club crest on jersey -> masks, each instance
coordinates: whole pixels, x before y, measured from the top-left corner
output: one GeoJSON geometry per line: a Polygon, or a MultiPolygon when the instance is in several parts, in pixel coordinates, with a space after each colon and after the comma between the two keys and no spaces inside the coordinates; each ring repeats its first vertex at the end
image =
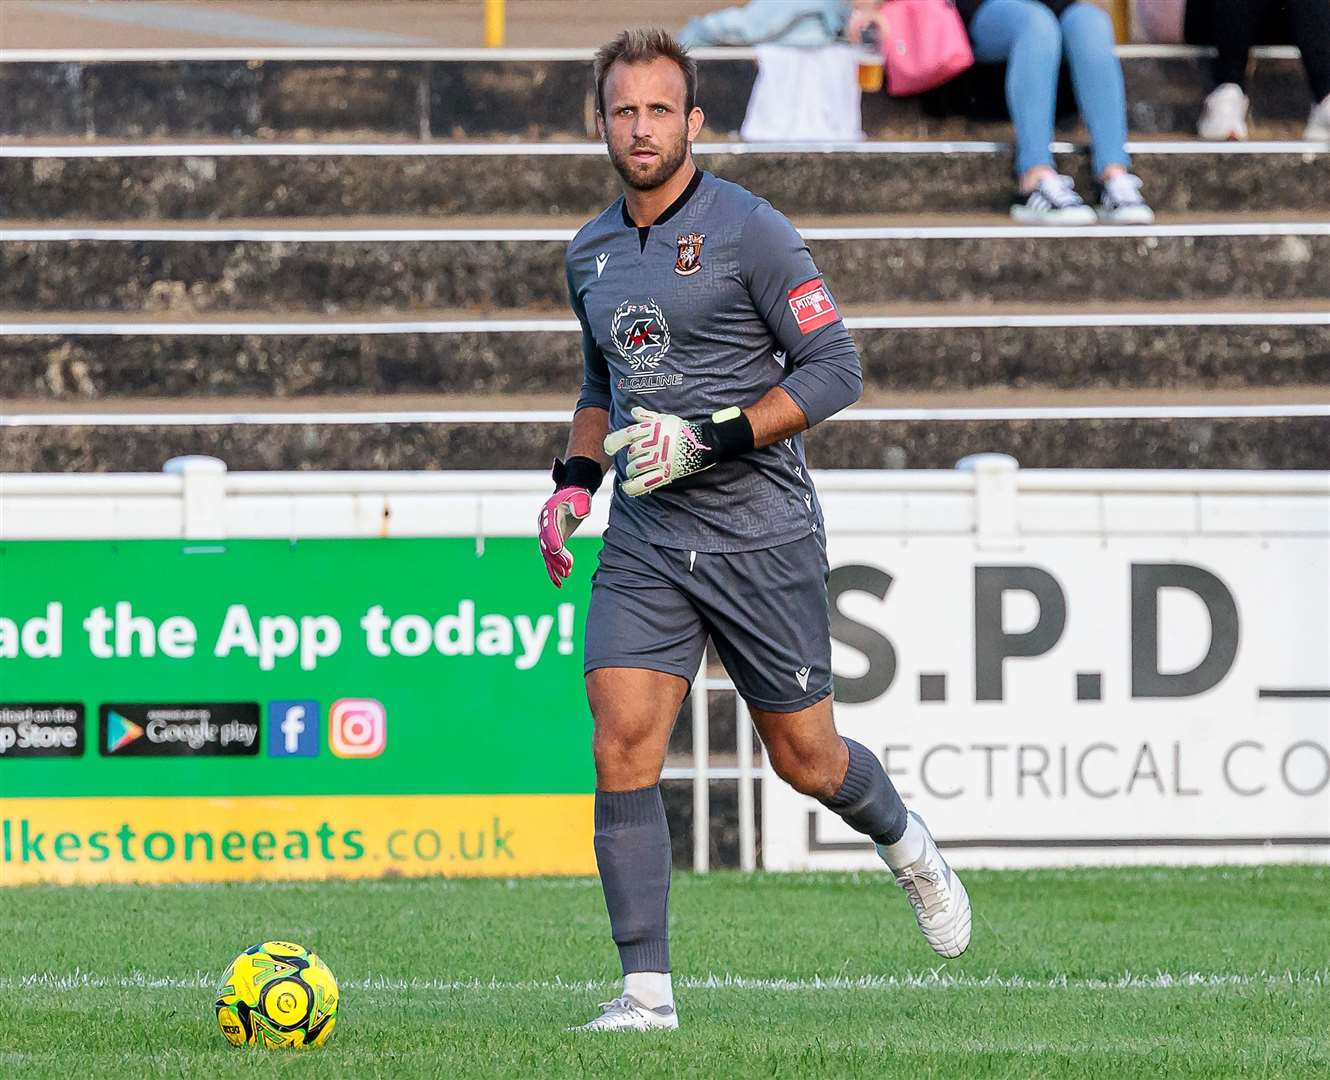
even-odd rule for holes
{"type": "Polygon", "coordinates": [[[690,276],[696,273],[701,269],[700,258],[701,248],[705,238],[705,234],[690,233],[677,235],[678,254],[674,271],[681,276],[690,276]]]}
{"type": "Polygon", "coordinates": [[[656,368],[667,353],[671,341],[669,328],[659,307],[654,300],[649,299],[644,303],[622,302],[616,310],[612,321],[611,334],[614,345],[633,371],[656,368]]]}

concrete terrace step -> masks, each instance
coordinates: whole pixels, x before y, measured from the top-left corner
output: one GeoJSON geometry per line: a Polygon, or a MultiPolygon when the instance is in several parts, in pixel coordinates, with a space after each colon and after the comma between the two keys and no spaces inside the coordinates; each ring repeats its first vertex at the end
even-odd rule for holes
{"type": "MultiPolygon", "coordinates": [[[[0,98],[12,104],[0,113],[0,135],[24,137],[178,138],[221,137],[243,138],[364,136],[392,138],[444,138],[519,135],[529,138],[584,137],[594,132],[589,50],[551,50],[346,49],[330,50],[216,49],[157,54],[141,51],[6,52],[0,61],[0,98]]],[[[992,137],[1003,110],[1002,69],[982,66],[923,99],[888,99],[884,93],[864,97],[863,126],[873,137],[992,137]]],[[[1143,133],[1191,134],[1208,84],[1204,55],[1198,50],[1121,46],[1131,129],[1143,133]]],[[[1265,54],[1256,67],[1251,88],[1263,137],[1288,137],[1301,130],[1310,102],[1300,65],[1285,49],[1265,54]]],[[[700,50],[700,98],[711,132],[730,133],[739,129],[757,69],[748,50],[700,50]]]]}
{"type": "MultiPolygon", "coordinates": [[[[300,229],[297,223],[275,222],[263,229],[62,228],[0,229],[0,308],[13,311],[234,312],[274,306],[292,311],[405,313],[440,306],[487,310],[531,306],[560,307],[565,301],[563,251],[578,222],[559,230],[384,229],[376,230],[300,229]]],[[[905,226],[819,226],[814,219],[795,219],[840,302],[847,304],[924,301],[1041,303],[1222,300],[1272,303],[1330,298],[1330,222],[1231,222],[1061,229],[1005,225],[905,226]]]]}
{"type": "MultiPolygon", "coordinates": [[[[267,414],[263,419],[186,414],[174,416],[0,416],[0,472],[155,471],[171,456],[198,452],[222,457],[232,469],[543,469],[564,448],[569,418],[565,409],[556,414],[424,414],[408,417],[267,414]]],[[[1008,415],[970,411],[964,417],[922,413],[913,418],[876,419],[872,413],[849,413],[816,429],[809,437],[809,459],[814,468],[950,468],[964,454],[993,451],[1013,454],[1027,467],[1324,469],[1324,450],[1330,431],[1330,405],[1287,408],[1216,406],[1188,411],[1177,405],[1154,411],[1139,409],[1042,415],[1031,409],[1008,415]]]]}
{"type": "MultiPolygon", "coordinates": [[[[510,408],[539,394],[565,400],[578,390],[581,368],[578,325],[566,311],[526,309],[480,319],[449,311],[419,313],[413,320],[310,319],[301,312],[240,312],[233,318],[109,318],[59,312],[46,317],[0,312],[0,396],[52,403],[114,403],[144,395],[200,401],[245,394],[297,400],[328,394],[427,394],[502,395],[510,408]]],[[[906,393],[956,401],[976,391],[1069,391],[1080,395],[1165,390],[1191,393],[1236,392],[1240,401],[1265,388],[1330,395],[1330,301],[1303,301],[1274,308],[1216,303],[1205,305],[1072,305],[1041,312],[1028,305],[983,306],[966,310],[953,305],[847,306],[847,320],[862,355],[868,401],[888,405],[906,393]]]]}
{"type": "MultiPolygon", "coordinates": [[[[0,145],[0,214],[13,219],[48,220],[77,217],[107,222],[161,219],[225,219],[373,215],[594,215],[619,196],[618,183],[600,144],[237,144],[225,145],[0,145]]],[[[1007,209],[1012,192],[1010,148],[1003,142],[906,142],[776,148],[724,143],[697,144],[699,164],[766,197],[787,214],[968,213],[1007,209]]],[[[1330,212],[1330,147],[1301,142],[1230,144],[1146,141],[1131,144],[1136,169],[1157,212],[1207,211],[1330,212]]],[[[1087,159],[1078,147],[1058,143],[1060,168],[1077,176],[1083,193],[1090,195],[1087,159]]]]}

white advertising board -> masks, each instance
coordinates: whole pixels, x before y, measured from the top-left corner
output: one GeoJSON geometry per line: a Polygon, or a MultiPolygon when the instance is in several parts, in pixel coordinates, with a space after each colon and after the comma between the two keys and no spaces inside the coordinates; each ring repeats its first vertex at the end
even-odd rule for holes
{"type": "MultiPolygon", "coordinates": [[[[876,532],[839,513],[834,492],[827,499],[837,726],[879,754],[907,803],[921,813],[956,865],[1015,866],[1141,862],[1330,861],[1330,498],[1243,492],[1054,492],[1000,491],[995,535],[883,527],[876,532]]],[[[770,869],[849,869],[879,865],[870,845],[830,812],[777,779],[767,768],[763,790],[763,865],[770,869]]]]}

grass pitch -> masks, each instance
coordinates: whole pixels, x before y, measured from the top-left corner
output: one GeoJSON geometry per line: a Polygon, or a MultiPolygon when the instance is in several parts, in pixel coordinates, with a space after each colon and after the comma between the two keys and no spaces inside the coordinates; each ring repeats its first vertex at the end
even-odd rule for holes
{"type": "Polygon", "coordinates": [[[974,1077],[1324,1075],[1330,1064],[1330,868],[1167,869],[967,873],[976,914],[972,949],[958,962],[935,958],[916,931],[904,896],[882,875],[676,875],[672,897],[675,971],[682,1031],[591,1037],[564,1033],[617,991],[617,966],[595,880],[405,881],[270,886],[11,888],[0,893],[0,1076],[202,1077],[681,1076],[974,1077]],[[326,958],[344,988],[339,1024],[327,1048],[301,1053],[229,1048],[216,1028],[210,1008],[218,974],[242,947],[274,936],[302,942],[326,958]]]}

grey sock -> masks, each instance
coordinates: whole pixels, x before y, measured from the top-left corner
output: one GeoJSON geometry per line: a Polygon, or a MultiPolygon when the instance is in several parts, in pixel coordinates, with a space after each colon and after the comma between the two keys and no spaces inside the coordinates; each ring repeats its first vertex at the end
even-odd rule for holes
{"type": "Polygon", "coordinates": [[[822,804],[838,814],[852,827],[880,844],[896,843],[905,832],[908,819],[906,808],[875,754],[856,741],[843,737],[849,752],[848,771],[840,789],[822,804]]]}
{"type": "Polygon", "coordinates": [[[618,947],[624,974],[642,971],[669,972],[668,929],[668,897],[671,874],[671,848],[668,827],[659,785],[625,792],[595,792],[595,851],[614,940],[618,947]]]}

